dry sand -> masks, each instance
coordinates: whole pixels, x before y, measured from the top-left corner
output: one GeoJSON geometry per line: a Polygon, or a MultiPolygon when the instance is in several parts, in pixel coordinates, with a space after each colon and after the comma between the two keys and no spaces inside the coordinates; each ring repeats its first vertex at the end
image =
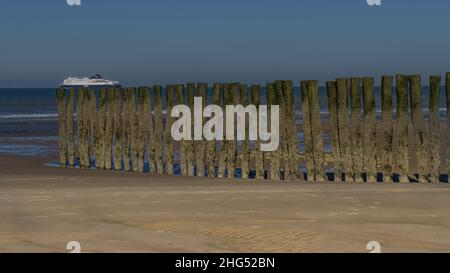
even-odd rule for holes
{"type": "Polygon", "coordinates": [[[450,251],[450,187],[446,184],[435,185],[363,184],[338,184],[330,183],[314,184],[266,181],[262,182],[222,179],[173,177],[91,170],[67,169],[43,166],[45,159],[31,159],[16,157],[0,157],[0,252],[66,252],[66,244],[70,241],[80,241],[83,252],[367,252],[366,243],[374,240],[380,242],[383,252],[415,252],[419,251],[442,252],[450,251]]]}

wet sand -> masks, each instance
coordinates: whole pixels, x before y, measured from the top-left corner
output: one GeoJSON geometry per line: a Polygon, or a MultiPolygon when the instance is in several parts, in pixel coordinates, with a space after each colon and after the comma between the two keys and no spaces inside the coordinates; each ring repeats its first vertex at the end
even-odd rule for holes
{"type": "Polygon", "coordinates": [[[382,252],[449,252],[450,248],[450,189],[447,183],[422,185],[329,183],[316,184],[266,181],[259,182],[242,180],[154,176],[147,174],[119,173],[110,171],[67,169],[43,166],[50,159],[31,159],[23,157],[4,157],[0,158],[0,252],[67,252],[66,245],[69,241],[79,241],[83,252],[368,252],[365,247],[369,241],[379,241],[382,252]]]}

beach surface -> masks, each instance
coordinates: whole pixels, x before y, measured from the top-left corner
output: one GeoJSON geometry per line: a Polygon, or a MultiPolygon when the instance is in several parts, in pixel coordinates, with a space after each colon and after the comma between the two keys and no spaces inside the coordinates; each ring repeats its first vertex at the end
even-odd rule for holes
{"type": "Polygon", "coordinates": [[[80,241],[82,252],[370,252],[366,248],[368,241],[380,242],[382,252],[449,252],[450,247],[450,188],[447,183],[437,184],[380,184],[282,182],[222,179],[175,177],[93,170],[68,169],[44,166],[50,159],[6,156],[1,156],[0,189],[0,252],[68,252],[65,247],[69,241],[80,241]]]}

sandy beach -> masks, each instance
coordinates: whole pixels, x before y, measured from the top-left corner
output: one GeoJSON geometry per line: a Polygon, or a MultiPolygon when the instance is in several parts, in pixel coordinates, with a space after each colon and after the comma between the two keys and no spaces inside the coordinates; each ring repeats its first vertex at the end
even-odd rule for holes
{"type": "Polygon", "coordinates": [[[448,252],[450,247],[450,189],[447,184],[377,184],[327,183],[315,184],[286,182],[174,177],[92,170],[67,169],[43,166],[51,159],[2,156],[0,162],[2,169],[0,176],[0,252],[67,252],[66,245],[69,241],[79,241],[83,252],[368,252],[365,247],[369,241],[379,241],[382,252],[448,252]]]}

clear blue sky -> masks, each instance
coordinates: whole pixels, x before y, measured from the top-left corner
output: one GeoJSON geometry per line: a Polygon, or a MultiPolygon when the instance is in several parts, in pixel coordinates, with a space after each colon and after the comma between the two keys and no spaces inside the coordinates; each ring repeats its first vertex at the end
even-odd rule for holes
{"type": "Polygon", "coordinates": [[[378,76],[383,74],[406,73],[422,73],[426,75],[450,71],[450,0],[382,0],[381,7],[369,7],[364,0],[82,0],[82,7],[69,7],[64,0],[0,0],[0,87],[53,87],[59,84],[65,75],[86,75],[98,73],[127,85],[159,84],[193,81],[220,81],[263,82],[276,79],[317,79],[323,81],[342,76],[378,76]]]}

